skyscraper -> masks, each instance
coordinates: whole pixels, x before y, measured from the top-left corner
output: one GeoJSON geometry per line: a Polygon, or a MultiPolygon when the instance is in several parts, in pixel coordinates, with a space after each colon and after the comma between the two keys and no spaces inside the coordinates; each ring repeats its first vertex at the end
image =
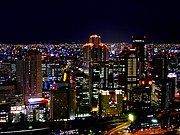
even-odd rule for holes
{"type": "Polygon", "coordinates": [[[179,90],[180,88],[180,51],[177,55],[177,86],[179,90]]]}
{"type": "Polygon", "coordinates": [[[146,58],[145,53],[145,40],[146,36],[142,37],[140,37],[132,36],[132,47],[135,48],[136,48],[137,56],[139,59],[138,64],[139,72],[140,78],[144,72],[145,74],[145,62],[146,58]]]}
{"type": "Polygon", "coordinates": [[[164,81],[165,79],[166,81],[168,73],[168,69],[167,66],[168,68],[168,63],[166,54],[165,54],[162,52],[160,52],[160,53],[154,56],[153,59],[152,63],[151,63],[153,68],[152,71],[152,78],[157,84],[160,83],[162,84],[164,81]]]}
{"type": "Polygon", "coordinates": [[[17,69],[16,73],[17,79],[17,85],[19,93],[22,93],[24,98],[24,100],[26,100],[31,97],[41,97],[42,95],[42,75],[41,58],[41,53],[36,50],[31,50],[27,53],[29,54],[24,58],[20,60],[17,60],[16,65],[17,69]]]}
{"type": "Polygon", "coordinates": [[[75,79],[76,85],[76,106],[77,110],[76,108],[76,113],[78,117],[80,116],[84,116],[88,114],[89,114],[90,110],[89,101],[89,75],[88,77],[85,73],[81,72],[77,72],[76,75],[76,81],[75,79]]]}
{"type": "Polygon", "coordinates": [[[54,89],[51,90],[51,94],[50,107],[50,116],[53,120],[68,119],[74,119],[75,115],[75,108],[74,89],[73,91],[70,87],[70,83],[68,82],[59,82],[54,84],[54,89]]]}
{"type": "Polygon", "coordinates": [[[136,48],[126,47],[124,47],[120,55],[120,66],[119,70],[120,70],[119,84],[121,88],[124,92],[124,95],[126,99],[129,99],[128,94],[128,90],[132,88],[133,87],[137,86],[139,83],[139,76],[138,61],[138,57],[136,52],[136,48]]]}
{"type": "MultiPolygon", "coordinates": [[[[101,37],[97,35],[91,35],[89,39],[89,43],[87,43],[82,47],[83,51],[83,67],[86,74],[89,75],[89,92],[90,98],[89,103],[90,107],[98,107],[100,94],[100,90],[106,86],[107,89],[108,85],[108,82],[106,81],[108,78],[108,66],[109,54],[107,45],[103,44],[101,41],[101,37]]],[[[98,108],[94,109],[97,110],[97,109],[98,108]]]]}
{"type": "Polygon", "coordinates": [[[106,61],[109,59],[108,49],[107,45],[103,44],[101,41],[101,37],[97,35],[91,35],[89,39],[89,43],[84,44],[82,48],[83,50],[83,64],[84,68],[89,68],[90,61],[91,62],[106,61]]]}
{"type": "Polygon", "coordinates": [[[50,112],[51,118],[55,120],[66,119],[74,119],[75,117],[75,101],[76,103],[75,94],[75,87],[74,83],[72,79],[74,79],[72,74],[68,72],[68,69],[67,67],[66,69],[67,71],[64,71],[63,79],[62,81],[58,81],[54,82],[51,90],[50,97],[50,112]]]}
{"type": "Polygon", "coordinates": [[[132,90],[128,91],[130,92],[130,100],[129,100],[131,104],[132,109],[131,107],[131,109],[137,112],[141,112],[143,111],[145,113],[149,112],[149,111],[151,104],[151,89],[147,87],[139,86],[141,87],[133,87],[132,90]]]}
{"type": "Polygon", "coordinates": [[[166,89],[167,85],[166,87],[168,72],[168,62],[167,55],[165,53],[161,52],[160,53],[156,55],[153,57],[152,66],[153,67],[152,70],[152,78],[156,85],[160,86],[159,96],[160,102],[160,107],[161,109],[165,109],[166,97],[166,93],[167,87],[166,89]]]}

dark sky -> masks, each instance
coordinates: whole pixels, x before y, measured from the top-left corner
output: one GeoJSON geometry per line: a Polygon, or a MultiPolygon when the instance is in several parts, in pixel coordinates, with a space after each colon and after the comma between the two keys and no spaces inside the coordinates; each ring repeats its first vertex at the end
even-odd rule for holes
{"type": "Polygon", "coordinates": [[[131,35],[146,35],[149,42],[180,42],[180,18],[179,3],[172,0],[90,0],[21,0],[0,0],[0,42],[37,42],[41,41],[44,42],[77,42],[83,43],[88,42],[88,37],[92,34],[99,34],[102,38],[102,42],[119,42],[123,41],[127,42],[131,42],[131,35]]]}

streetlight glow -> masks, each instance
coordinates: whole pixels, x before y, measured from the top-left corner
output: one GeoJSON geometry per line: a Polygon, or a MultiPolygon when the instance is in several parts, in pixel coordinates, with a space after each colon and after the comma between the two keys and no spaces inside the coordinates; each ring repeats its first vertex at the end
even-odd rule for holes
{"type": "Polygon", "coordinates": [[[158,123],[158,120],[154,118],[152,118],[151,121],[153,123],[158,123]]]}
{"type": "Polygon", "coordinates": [[[134,115],[133,114],[129,114],[128,117],[128,118],[132,123],[134,120],[134,115]]]}

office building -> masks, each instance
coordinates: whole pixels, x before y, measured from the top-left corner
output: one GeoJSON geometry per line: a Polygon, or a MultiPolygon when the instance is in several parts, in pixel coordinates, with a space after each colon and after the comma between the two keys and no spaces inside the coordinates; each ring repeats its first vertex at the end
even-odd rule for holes
{"type": "Polygon", "coordinates": [[[109,57],[109,54],[107,45],[103,44],[101,41],[101,37],[97,35],[91,35],[89,39],[89,43],[84,44],[82,48],[83,54],[83,65],[84,69],[89,69],[90,62],[104,61],[108,61],[109,57]]]}
{"type": "Polygon", "coordinates": [[[120,88],[124,91],[124,95],[125,99],[129,100],[128,90],[133,89],[131,88],[139,85],[139,75],[138,62],[138,58],[136,50],[136,48],[126,47],[124,47],[120,55],[119,59],[120,63],[119,70],[119,82],[120,88]]]}
{"type": "Polygon", "coordinates": [[[85,73],[89,76],[89,85],[90,103],[90,108],[96,107],[96,109],[99,102],[99,92],[101,88],[105,86],[107,87],[108,83],[107,85],[108,82],[103,80],[102,78],[108,78],[104,75],[106,75],[106,71],[108,74],[108,67],[106,67],[106,63],[104,62],[108,61],[109,57],[109,54],[107,45],[103,44],[101,41],[101,37],[97,35],[91,35],[89,39],[89,43],[87,43],[82,47],[83,53],[83,69],[85,73]]]}
{"type": "Polygon", "coordinates": [[[174,106],[175,94],[175,81],[176,77],[168,77],[166,84],[166,89],[163,99],[164,97],[164,101],[163,105],[164,103],[164,108],[168,111],[173,111],[174,110],[174,106]]]}
{"type": "Polygon", "coordinates": [[[41,54],[36,50],[30,50],[28,53],[28,55],[26,57],[16,61],[16,71],[17,85],[17,89],[19,94],[23,94],[24,100],[26,101],[31,97],[41,97],[42,95],[42,75],[41,58],[41,54]]]}
{"type": "Polygon", "coordinates": [[[177,76],[177,87],[180,91],[180,52],[178,53],[177,54],[177,60],[176,58],[177,62],[177,68],[176,72],[177,76]]]}
{"type": "Polygon", "coordinates": [[[120,89],[119,80],[119,76],[118,63],[117,63],[114,61],[105,61],[107,62],[102,62],[94,63],[94,62],[90,64],[90,72],[89,72],[91,77],[90,80],[90,106],[92,107],[92,111],[94,111],[98,112],[98,115],[99,117],[104,116],[108,116],[117,115],[122,112],[122,97],[124,97],[124,91],[120,89]]]}
{"type": "Polygon", "coordinates": [[[72,89],[70,85],[70,83],[66,82],[58,82],[53,85],[53,89],[51,91],[50,108],[50,118],[56,121],[67,119],[75,119],[75,90],[72,89]]]}
{"type": "Polygon", "coordinates": [[[84,117],[89,115],[90,111],[90,102],[89,98],[90,100],[89,87],[89,77],[84,73],[79,71],[79,72],[76,73],[76,80],[75,78],[76,86],[76,116],[79,117],[84,117]]]}
{"type": "Polygon", "coordinates": [[[159,53],[153,57],[152,64],[151,62],[152,66],[152,79],[156,85],[158,85],[160,88],[160,90],[158,94],[159,96],[159,101],[160,107],[161,109],[165,109],[166,91],[166,86],[168,74],[168,63],[166,54],[162,52],[159,53]]]}
{"type": "Polygon", "coordinates": [[[148,113],[150,109],[151,105],[151,90],[150,88],[142,87],[133,87],[132,90],[129,90],[130,97],[129,101],[130,101],[129,109],[132,110],[134,110],[136,112],[141,112],[148,113]]]}
{"type": "Polygon", "coordinates": [[[100,105],[101,105],[100,107],[101,117],[118,116],[122,113],[123,98],[123,94],[121,90],[117,90],[111,89],[113,90],[108,89],[110,90],[102,90],[100,93],[100,103],[101,101],[100,105]]]}
{"type": "Polygon", "coordinates": [[[145,66],[146,57],[145,42],[146,36],[142,37],[132,36],[132,47],[135,48],[136,48],[137,56],[139,60],[138,59],[138,64],[140,78],[145,72],[145,68],[146,64],[145,66]]]}
{"type": "Polygon", "coordinates": [[[155,82],[157,84],[164,84],[165,80],[167,79],[168,71],[168,65],[167,56],[163,53],[161,52],[159,53],[153,57],[152,64],[151,62],[152,68],[152,78],[155,82]]]}

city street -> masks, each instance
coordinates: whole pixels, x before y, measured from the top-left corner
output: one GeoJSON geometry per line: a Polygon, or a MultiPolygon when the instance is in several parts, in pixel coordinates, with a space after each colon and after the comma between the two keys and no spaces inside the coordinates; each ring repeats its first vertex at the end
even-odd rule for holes
{"type": "Polygon", "coordinates": [[[169,130],[165,130],[160,128],[155,128],[153,129],[152,129],[138,130],[138,131],[134,133],[122,134],[125,135],[157,135],[158,134],[159,135],[163,134],[162,135],[169,130]]]}
{"type": "Polygon", "coordinates": [[[114,128],[103,135],[114,135],[118,134],[119,131],[121,131],[130,126],[130,122],[126,122],[120,125],[115,128],[114,128]]]}
{"type": "Polygon", "coordinates": [[[120,125],[115,128],[112,129],[103,135],[151,135],[155,134],[154,135],[158,134],[158,135],[162,134],[162,135],[169,130],[165,130],[160,128],[153,128],[141,130],[139,130],[134,133],[124,133],[123,131],[129,127],[130,126],[130,122],[126,122],[120,125]]]}
{"type": "Polygon", "coordinates": [[[144,135],[147,134],[145,135],[159,134],[163,134],[169,130],[165,130],[160,128],[156,128],[154,129],[146,129],[142,131],[143,130],[139,130],[135,133],[133,134],[136,135],[144,135]]]}

